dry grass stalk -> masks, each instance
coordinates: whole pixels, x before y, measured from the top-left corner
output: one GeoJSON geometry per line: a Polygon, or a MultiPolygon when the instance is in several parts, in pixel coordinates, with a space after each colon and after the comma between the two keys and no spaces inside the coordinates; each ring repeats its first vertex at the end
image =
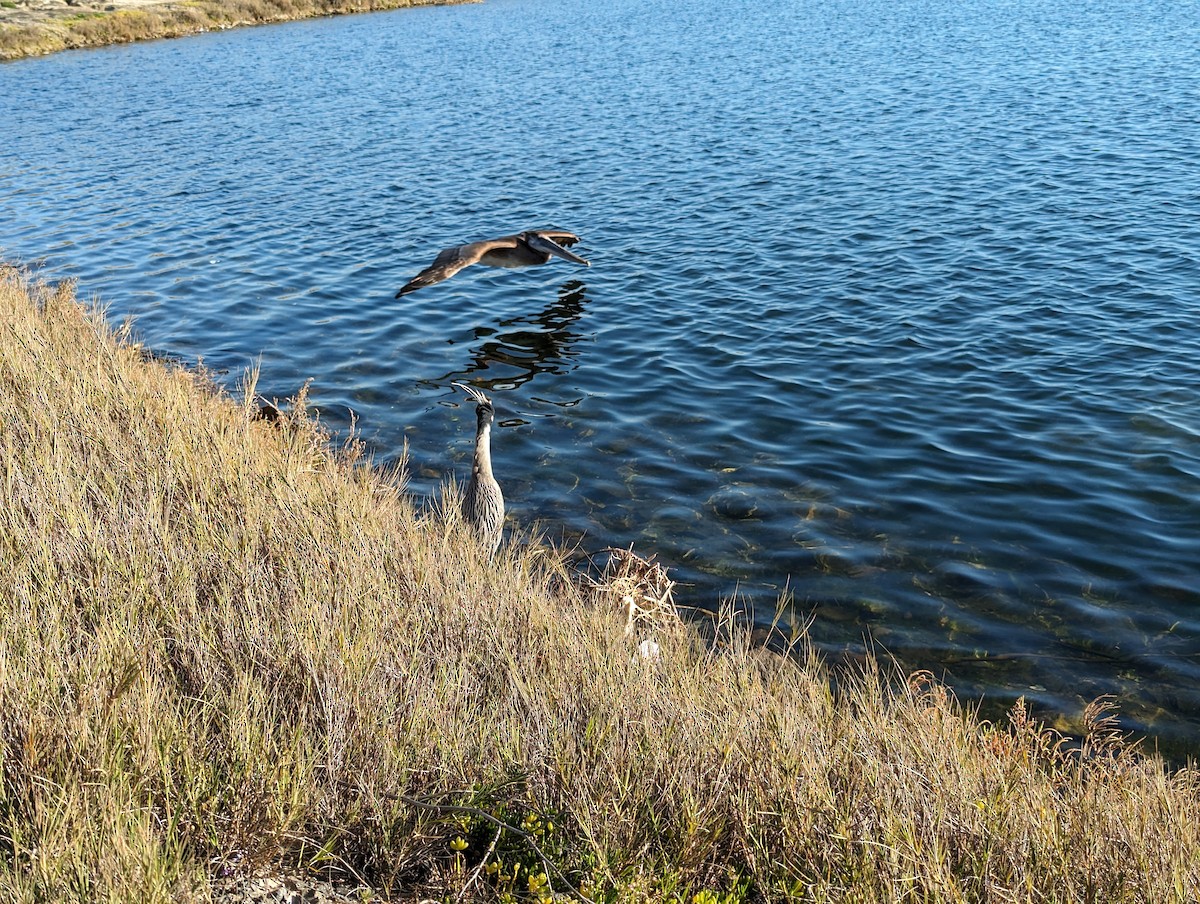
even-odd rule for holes
{"type": "Polygon", "coordinates": [[[639,624],[654,629],[678,625],[682,622],[673,598],[674,584],[663,567],[658,563],[635,554],[632,549],[610,548],[603,551],[607,556],[598,581],[583,574],[582,579],[593,600],[611,610],[622,610],[625,615],[625,636],[631,635],[639,624]]]}

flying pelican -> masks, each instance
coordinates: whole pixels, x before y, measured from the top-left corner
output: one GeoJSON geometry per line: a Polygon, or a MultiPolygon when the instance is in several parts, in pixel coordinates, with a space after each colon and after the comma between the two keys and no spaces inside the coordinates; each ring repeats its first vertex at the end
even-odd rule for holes
{"type": "Polygon", "coordinates": [[[568,231],[550,229],[525,231],[518,234],[451,247],[440,252],[432,264],[403,286],[395,296],[397,298],[423,287],[448,279],[467,266],[477,263],[495,267],[513,268],[545,264],[554,256],[590,267],[588,261],[569,251],[565,248],[578,242],[580,237],[568,231]]]}
{"type": "Polygon", "coordinates": [[[453,384],[463,390],[477,403],[477,428],[471,478],[465,487],[462,508],[464,518],[472,526],[485,549],[490,553],[494,553],[501,541],[505,511],[504,501],[501,489],[492,472],[490,450],[490,434],[494,416],[494,409],[490,400],[484,393],[469,385],[457,382],[453,384]]]}

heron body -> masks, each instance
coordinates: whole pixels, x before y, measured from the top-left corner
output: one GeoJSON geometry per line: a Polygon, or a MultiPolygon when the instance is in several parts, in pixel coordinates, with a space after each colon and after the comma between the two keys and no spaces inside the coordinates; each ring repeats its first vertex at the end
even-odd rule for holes
{"type": "Polygon", "coordinates": [[[566,249],[580,240],[576,234],[563,230],[536,230],[447,248],[439,253],[432,264],[412,279],[396,293],[397,298],[416,290],[446,280],[471,264],[508,268],[535,266],[548,263],[554,256],[590,267],[590,262],[566,249]]]}
{"type": "Polygon", "coordinates": [[[462,508],[464,518],[473,528],[483,546],[489,553],[493,553],[501,542],[505,510],[502,491],[492,472],[490,449],[491,428],[494,418],[494,408],[486,395],[473,387],[460,383],[455,383],[476,401],[477,427],[471,477],[465,487],[462,508]]]}

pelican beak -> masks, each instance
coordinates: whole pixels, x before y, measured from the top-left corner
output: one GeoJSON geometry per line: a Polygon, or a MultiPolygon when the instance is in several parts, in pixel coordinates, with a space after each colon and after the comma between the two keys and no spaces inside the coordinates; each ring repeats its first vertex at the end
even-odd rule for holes
{"type": "Polygon", "coordinates": [[[590,267],[590,262],[575,254],[552,240],[538,234],[531,234],[526,240],[529,246],[538,251],[559,257],[563,259],[590,267]]]}

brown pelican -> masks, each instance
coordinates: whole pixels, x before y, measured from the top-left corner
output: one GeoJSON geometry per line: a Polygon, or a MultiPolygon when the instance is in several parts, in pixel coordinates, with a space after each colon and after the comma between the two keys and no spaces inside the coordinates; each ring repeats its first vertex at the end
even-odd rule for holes
{"type": "Polygon", "coordinates": [[[566,230],[533,230],[490,240],[479,241],[445,249],[438,254],[433,263],[402,287],[396,295],[397,298],[423,287],[448,279],[467,266],[475,263],[496,267],[513,268],[545,264],[554,256],[590,267],[589,262],[569,251],[565,248],[578,242],[580,237],[566,230]]]}
{"type": "Polygon", "coordinates": [[[495,552],[501,541],[505,512],[504,500],[501,489],[492,472],[490,450],[490,434],[494,416],[493,404],[484,393],[469,385],[457,382],[453,384],[462,389],[477,403],[477,428],[471,478],[465,487],[462,505],[463,516],[472,527],[489,554],[495,552]]]}

